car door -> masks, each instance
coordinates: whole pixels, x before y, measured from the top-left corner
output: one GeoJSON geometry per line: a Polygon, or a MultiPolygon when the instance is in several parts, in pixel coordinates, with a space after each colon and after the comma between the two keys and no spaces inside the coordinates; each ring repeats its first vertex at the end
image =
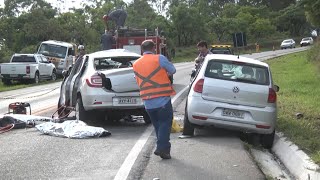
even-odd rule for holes
{"type": "Polygon", "coordinates": [[[72,81],[73,87],[72,86],[71,102],[73,106],[75,106],[77,98],[77,95],[81,80],[82,76],[84,73],[87,67],[89,57],[87,56],[85,57],[83,57],[77,60],[81,61],[80,64],[80,65],[77,71],[76,70],[76,75],[74,77],[72,81]]]}
{"type": "Polygon", "coordinates": [[[42,58],[40,57],[42,56],[35,56],[36,60],[37,58],[38,64],[38,68],[40,76],[42,77],[46,76],[47,72],[46,71],[46,65],[42,58]]]}
{"type": "Polygon", "coordinates": [[[51,63],[50,64],[46,57],[42,56],[39,56],[42,58],[43,62],[45,65],[45,71],[43,75],[50,77],[52,72],[52,68],[51,63]]]}
{"type": "Polygon", "coordinates": [[[65,85],[65,97],[66,95],[65,100],[67,104],[68,101],[71,102],[72,92],[72,90],[73,88],[76,75],[82,63],[82,60],[78,59],[80,60],[76,62],[72,68],[70,73],[66,80],[65,85]]]}

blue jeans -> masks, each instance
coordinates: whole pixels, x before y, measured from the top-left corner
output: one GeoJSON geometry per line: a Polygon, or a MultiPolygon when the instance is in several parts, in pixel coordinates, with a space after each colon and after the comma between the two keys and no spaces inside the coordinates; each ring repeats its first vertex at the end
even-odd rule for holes
{"type": "Polygon", "coordinates": [[[171,102],[171,100],[169,100],[169,102],[165,105],[159,108],[151,109],[146,109],[147,112],[155,129],[156,134],[157,138],[157,151],[161,151],[164,152],[169,153],[171,148],[170,140],[170,136],[172,124],[173,114],[173,110],[171,102]]]}

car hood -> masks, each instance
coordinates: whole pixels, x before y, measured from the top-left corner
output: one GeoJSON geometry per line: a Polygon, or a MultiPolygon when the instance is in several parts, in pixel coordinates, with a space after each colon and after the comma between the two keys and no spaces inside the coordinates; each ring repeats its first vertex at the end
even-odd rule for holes
{"type": "Polygon", "coordinates": [[[139,88],[137,84],[133,70],[133,68],[123,68],[119,69],[115,69],[111,70],[99,71],[98,74],[102,77],[103,83],[104,88],[111,90],[115,92],[126,92],[139,91],[139,88]]]}

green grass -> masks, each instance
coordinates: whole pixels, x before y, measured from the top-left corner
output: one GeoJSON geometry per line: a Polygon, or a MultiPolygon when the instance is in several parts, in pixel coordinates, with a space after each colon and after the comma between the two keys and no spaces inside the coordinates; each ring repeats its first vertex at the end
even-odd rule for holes
{"type": "Polygon", "coordinates": [[[198,51],[196,47],[194,46],[190,46],[192,47],[180,47],[176,49],[176,54],[174,59],[173,57],[173,63],[183,62],[187,62],[194,61],[194,60],[198,55],[198,51]]]}
{"type": "Polygon", "coordinates": [[[274,83],[280,87],[280,91],[278,93],[278,116],[277,129],[283,133],[309,155],[318,164],[320,164],[320,85],[319,83],[320,79],[319,72],[317,68],[317,63],[308,61],[307,52],[302,52],[289,55],[267,61],[271,68],[273,75],[274,83]],[[300,119],[296,119],[295,113],[303,113],[304,117],[300,119]]]}
{"type": "MultiPolygon", "coordinates": [[[[0,83],[0,92],[8,91],[13,90],[20,89],[24,88],[29,87],[40,85],[49,84],[54,82],[52,81],[48,81],[44,80],[42,81],[38,84],[24,84],[16,82],[13,82],[12,85],[4,85],[1,80],[0,83]]],[[[54,81],[55,82],[61,81],[61,79],[56,79],[58,80],[54,81]]]]}

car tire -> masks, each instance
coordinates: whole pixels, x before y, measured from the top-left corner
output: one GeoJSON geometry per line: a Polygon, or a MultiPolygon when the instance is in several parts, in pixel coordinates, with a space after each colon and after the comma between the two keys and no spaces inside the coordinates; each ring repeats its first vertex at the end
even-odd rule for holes
{"type": "Polygon", "coordinates": [[[183,135],[192,136],[194,135],[194,130],[195,128],[193,124],[191,123],[190,122],[188,119],[187,111],[185,111],[184,120],[183,135]]]}
{"type": "Polygon", "coordinates": [[[271,149],[273,145],[275,133],[275,129],[271,134],[262,134],[260,138],[260,142],[263,147],[267,149],[271,149]]]}
{"type": "Polygon", "coordinates": [[[77,120],[81,120],[85,122],[88,122],[88,118],[90,118],[89,113],[89,112],[84,109],[82,100],[81,96],[77,98],[75,110],[75,115],[77,120]]]}
{"type": "Polygon", "coordinates": [[[6,85],[11,85],[12,83],[13,82],[9,79],[2,79],[3,84],[6,85]]]}
{"type": "Polygon", "coordinates": [[[33,80],[32,79],[33,83],[38,84],[39,82],[39,73],[37,72],[36,71],[35,76],[33,80]]]}
{"type": "Polygon", "coordinates": [[[145,124],[150,124],[151,123],[151,119],[147,112],[145,110],[143,113],[143,117],[145,124]]]}
{"type": "Polygon", "coordinates": [[[57,77],[56,71],[54,69],[52,72],[51,79],[52,81],[56,81],[57,77]]]}

